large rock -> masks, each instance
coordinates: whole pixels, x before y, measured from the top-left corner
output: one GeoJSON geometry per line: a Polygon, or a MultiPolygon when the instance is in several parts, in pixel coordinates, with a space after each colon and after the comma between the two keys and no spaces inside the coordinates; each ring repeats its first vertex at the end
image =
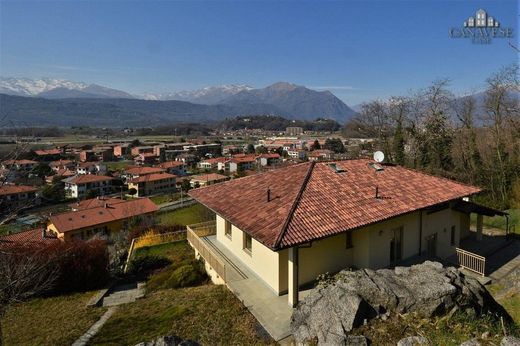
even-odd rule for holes
{"type": "Polygon", "coordinates": [[[414,312],[426,317],[443,314],[455,308],[476,315],[486,312],[498,313],[507,319],[511,318],[476,279],[464,275],[453,267],[445,268],[439,263],[427,261],[422,264],[409,267],[398,267],[393,270],[383,269],[377,271],[366,269],[355,271],[343,271],[324,284],[319,284],[307,298],[300,303],[293,313],[291,325],[296,342],[303,343],[316,339],[320,345],[344,345],[350,331],[364,322],[386,312],[397,312],[401,313],[414,312]]]}
{"type": "Polygon", "coordinates": [[[501,342],[500,346],[520,346],[520,339],[512,336],[505,336],[501,341],[501,342]]]}
{"type": "Polygon", "coordinates": [[[177,336],[171,335],[167,335],[169,336],[163,336],[149,342],[143,342],[136,345],[134,346],[199,346],[199,344],[193,341],[189,340],[185,340],[177,336]]]}

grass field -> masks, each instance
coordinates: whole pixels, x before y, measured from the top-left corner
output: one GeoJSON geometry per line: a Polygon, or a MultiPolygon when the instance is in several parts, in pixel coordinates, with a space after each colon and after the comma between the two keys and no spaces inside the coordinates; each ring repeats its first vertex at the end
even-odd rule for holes
{"type": "MultiPolygon", "coordinates": [[[[497,228],[505,230],[506,226],[506,218],[502,216],[489,217],[485,216],[484,215],[483,220],[484,226],[492,228],[497,228]]],[[[510,209],[505,211],[509,213],[509,225],[516,225],[516,233],[520,233],[520,209],[510,209]]],[[[472,213],[471,218],[472,224],[476,224],[476,215],[472,213]]]]}
{"type": "Polygon", "coordinates": [[[212,219],[212,215],[209,213],[207,208],[200,204],[195,204],[188,207],[175,210],[158,214],[156,218],[159,224],[168,225],[178,224],[181,225],[187,225],[207,221],[212,219]]]}
{"type": "Polygon", "coordinates": [[[92,324],[96,322],[107,309],[100,307],[86,307],[86,304],[92,296],[94,292],[87,292],[48,298],[38,298],[24,303],[16,304],[9,308],[1,326],[4,328],[5,345],[15,345],[20,346],[31,345],[40,346],[69,345],[88,330],[92,324]]]}
{"type": "Polygon", "coordinates": [[[132,303],[123,306],[113,315],[92,340],[91,345],[134,345],[140,342],[149,341],[159,336],[173,334],[185,339],[195,340],[202,345],[246,345],[267,343],[258,338],[255,329],[257,322],[254,318],[235,296],[224,287],[208,284],[196,287],[160,290],[132,303]]]}
{"type": "Polygon", "coordinates": [[[172,193],[170,194],[163,194],[150,197],[151,200],[157,205],[166,203],[176,201],[180,199],[180,193],[172,193]]]}
{"type": "Polygon", "coordinates": [[[191,258],[194,256],[194,252],[192,248],[188,245],[187,241],[177,241],[179,242],[169,243],[163,244],[145,247],[139,248],[134,253],[134,258],[150,255],[165,257],[169,258],[173,262],[180,258],[191,258]]]}
{"type": "Polygon", "coordinates": [[[517,325],[520,326],[520,291],[516,287],[512,287],[506,288],[501,282],[495,283],[486,287],[489,291],[495,298],[507,311],[511,316],[517,325]]]}
{"type": "Polygon", "coordinates": [[[106,165],[108,170],[110,170],[117,171],[126,169],[129,166],[135,165],[133,161],[117,161],[115,162],[105,162],[106,165]]]}

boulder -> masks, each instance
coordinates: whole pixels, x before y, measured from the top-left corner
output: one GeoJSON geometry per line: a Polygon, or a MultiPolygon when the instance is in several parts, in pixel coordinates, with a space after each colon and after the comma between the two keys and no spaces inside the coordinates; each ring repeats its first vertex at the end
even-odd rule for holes
{"type": "Polygon", "coordinates": [[[346,339],[345,346],[368,346],[368,342],[366,337],[362,336],[356,336],[348,335],[346,339]]]}
{"type": "Polygon", "coordinates": [[[480,342],[475,338],[473,338],[460,344],[460,346],[481,346],[480,342]]]}
{"type": "Polygon", "coordinates": [[[397,346],[412,346],[429,345],[428,341],[425,337],[419,336],[409,336],[411,337],[406,337],[398,341],[397,346]]]}
{"type": "Polygon", "coordinates": [[[397,267],[393,270],[387,269],[374,270],[366,269],[354,271],[342,271],[333,278],[321,283],[297,306],[292,315],[291,326],[296,341],[301,344],[316,339],[320,345],[344,345],[351,330],[366,321],[391,312],[404,313],[415,312],[424,317],[439,315],[458,310],[477,315],[487,312],[498,314],[510,320],[509,315],[505,311],[476,279],[466,276],[453,267],[443,268],[442,263],[426,261],[422,264],[406,267],[397,267]]]}
{"type": "Polygon", "coordinates": [[[501,341],[500,346],[520,346],[520,339],[512,336],[505,336],[501,341]]]}
{"type": "Polygon", "coordinates": [[[167,335],[169,336],[164,336],[156,338],[156,339],[149,342],[143,342],[136,345],[134,346],[199,346],[199,344],[193,341],[189,340],[185,340],[177,336],[171,335],[167,335]]]}

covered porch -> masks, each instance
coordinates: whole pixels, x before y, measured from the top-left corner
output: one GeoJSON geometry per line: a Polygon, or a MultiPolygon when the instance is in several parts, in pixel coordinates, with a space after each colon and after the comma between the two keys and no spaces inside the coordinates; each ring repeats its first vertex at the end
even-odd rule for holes
{"type": "MultiPolygon", "coordinates": [[[[187,240],[194,249],[196,257],[204,259],[206,269],[215,284],[225,284],[249,310],[274,340],[279,341],[290,335],[290,321],[293,309],[288,303],[288,294],[278,295],[259,277],[254,273],[234,254],[216,239],[216,221],[211,221],[205,223],[187,226],[187,240]]],[[[310,290],[300,291],[300,299],[309,294],[310,290]]]]}
{"type": "Polygon", "coordinates": [[[510,228],[515,226],[509,224],[508,214],[502,211],[480,205],[472,202],[464,201],[460,201],[452,208],[467,214],[476,214],[476,223],[474,228],[469,227],[469,233],[462,235],[460,240],[459,245],[456,249],[456,254],[448,258],[448,262],[458,265],[462,269],[483,277],[485,277],[499,268],[501,264],[496,259],[494,255],[501,250],[508,247],[512,241],[510,234],[510,228]],[[486,233],[484,230],[483,220],[484,216],[501,216],[506,218],[506,226],[504,230],[486,233]]]}

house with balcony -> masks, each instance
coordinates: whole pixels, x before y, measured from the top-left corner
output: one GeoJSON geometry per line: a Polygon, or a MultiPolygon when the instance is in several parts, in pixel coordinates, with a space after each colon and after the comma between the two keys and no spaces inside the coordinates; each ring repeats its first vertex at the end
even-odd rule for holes
{"type": "Polygon", "coordinates": [[[52,215],[48,218],[46,228],[47,233],[52,234],[57,238],[63,241],[78,240],[87,240],[93,237],[109,238],[114,234],[122,230],[128,226],[130,222],[140,222],[151,223],[155,214],[159,209],[149,198],[141,198],[128,200],[124,200],[113,198],[96,198],[79,202],[72,205],[72,210],[67,212],[52,215]]]}
{"type": "Polygon", "coordinates": [[[5,183],[0,185],[0,215],[6,213],[16,211],[22,208],[31,207],[40,204],[40,199],[38,195],[38,189],[32,186],[18,185],[5,183]]]}
{"type": "Polygon", "coordinates": [[[190,176],[190,184],[193,188],[206,186],[215,184],[227,181],[231,178],[230,177],[223,175],[214,173],[211,173],[207,174],[203,174],[190,176]]]}
{"type": "Polygon", "coordinates": [[[77,174],[81,175],[92,174],[104,174],[107,172],[107,168],[105,163],[100,162],[81,162],[77,164],[76,169],[77,174]]]}
{"type": "MultiPolygon", "coordinates": [[[[346,268],[362,268],[379,269],[432,258],[446,259],[459,253],[464,238],[470,237],[470,213],[477,214],[477,237],[482,235],[482,215],[501,215],[502,212],[470,202],[468,198],[480,192],[479,188],[394,165],[382,165],[366,159],[332,162],[306,162],[190,191],[190,195],[215,213],[215,219],[210,226],[188,226],[188,239],[195,250],[196,256],[204,258],[207,271],[214,282],[225,284],[243,300],[246,306],[252,304],[254,313],[255,297],[248,297],[244,286],[254,286],[259,295],[272,296],[273,306],[285,311],[279,304],[295,306],[300,298],[299,292],[311,287],[320,274],[337,272],[346,268]]],[[[263,314],[261,307],[257,307],[256,313],[263,314]]],[[[291,312],[285,312],[289,320],[291,312]]]]}
{"type": "Polygon", "coordinates": [[[89,174],[83,175],[76,175],[62,180],[64,184],[65,193],[66,197],[82,199],[86,197],[89,193],[95,196],[101,196],[106,195],[112,192],[112,182],[113,178],[108,176],[97,175],[89,174]]]}
{"type": "Polygon", "coordinates": [[[280,155],[277,153],[270,153],[266,154],[262,154],[256,157],[257,164],[260,166],[274,166],[280,164],[282,161],[280,155]]]}
{"type": "Polygon", "coordinates": [[[180,176],[182,176],[186,175],[186,167],[183,161],[167,161],[162,163],[161,163],[156,166],[157,167],[164,169],[168,173],[180,176]]]}
{"type": "Polygon", "coordinates": [[[1,169],[5,169],[28,172],[30,171],[38,165],[37,161],[22,159],[18,160],[7,160],[2,162],[1,165],[1,169]]]}
{"type": "Polygon", "coordinates": [[[136,196],[139,197],[162,193],[172,192],[176,190],[176,180],[177,176],[167,173],[154,173],[150,174],[142,175],[136,178],[130,179],[127,180],[128,188],[137,190],[136,196]]]}

